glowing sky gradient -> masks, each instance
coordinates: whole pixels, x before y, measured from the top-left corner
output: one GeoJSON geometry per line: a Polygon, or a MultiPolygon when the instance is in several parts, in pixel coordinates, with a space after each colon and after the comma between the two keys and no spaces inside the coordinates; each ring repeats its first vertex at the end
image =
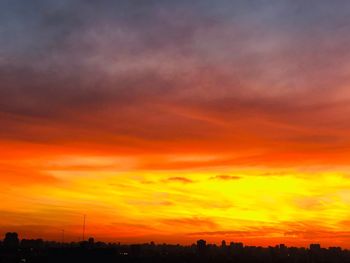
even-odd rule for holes
{"type": "Polygon", "coordinates": [[[60,240],[61,230],[65,228],[66,240],[81,240],[83,215],[87,215],[87,235],[106,241],[137,242],[153,241],[188,244],[200,238],[213,242],[234,240],[256,245],[272,245],[283,242],[288,245],[305,245],[313,242],[350,248],[350,1],[302,0],[178,1],[124,0],[112,1],[54,0],[36,1],[2,0],[0,7],[0,232],[18,231],[21,237],[38,237],[60,240]]]}

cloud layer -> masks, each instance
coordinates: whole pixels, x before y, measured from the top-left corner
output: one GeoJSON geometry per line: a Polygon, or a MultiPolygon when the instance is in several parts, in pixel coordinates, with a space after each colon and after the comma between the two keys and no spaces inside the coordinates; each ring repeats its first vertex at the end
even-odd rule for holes
{"type": "Polygon", "coordinates": [[[246,238],[250,242],[280,241],[292,235],[296,245],[309,241],[310,233],[320,238],[341,235],[340,244],[348,240],[347,227],[349,198],[347,180],[350,149],[349,102],[349,17],[350,3],[346,1],[265,1],[261,0],[245,1],[129,1],[5,1],[0,2],[0,164],[1,198],[7,200],[0,208],[12,220],[0,221],[0,229],[15,228],[32,235],[29,225],[51,238],[55,238],[55,228],[65,226],[73,239],[78,237],[75,220],[83,213],[89,213],[91,232],[105,239],[144,240],[153,236],[161,240],[188,242],[200,233],[216,240],[224,236],[246,238]],[[181,231],[173,232],[174,226],[178,226],[181,231]],[[53,228],[46,233],[43,226],[53,228]]]}

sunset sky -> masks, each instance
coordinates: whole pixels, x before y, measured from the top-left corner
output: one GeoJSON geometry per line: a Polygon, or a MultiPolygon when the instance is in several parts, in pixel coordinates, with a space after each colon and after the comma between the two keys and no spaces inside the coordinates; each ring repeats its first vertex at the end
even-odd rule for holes
{"type": "Polygon", "coordinates": [[[82,240],[83,215],[86,215],[86,236],[94,236],[96,240],[123,242],[162,242],[190,244],[201,237],[209,242],[240,241],[252,245],[274,245],[278,243],[301,246],[316,242],[326,245],[350,247],[350,1],[332,0],[235,0],[120,0],[116,1],[64,0],[1,0],[0,8],[0,236],[9,231],[17,231],[21,237],[60,240],[64,228],[66,241],[82,240]]]}

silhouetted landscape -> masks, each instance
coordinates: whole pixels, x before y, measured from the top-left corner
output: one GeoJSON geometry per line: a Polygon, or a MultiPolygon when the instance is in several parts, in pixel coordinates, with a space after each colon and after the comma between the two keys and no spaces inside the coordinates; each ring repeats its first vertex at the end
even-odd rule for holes
{"type": "Polygon", "coordinates": [[[19,239],[18,234],[9,232],[5,236],[3,240],[0,244],[0,263],[17,262],[124,262],[172,262],[176,263],[197,262],[291,262],[295,263],[299,262],[303,263],[324,262],[350,262],[350,251],[339,247],[322,248],[319,244],[310,244],[309,248],[288,247],[283,244],[280,244],[273,247],[246,246],[240,242],[231,242],[227,243],[223,240],[220,246],[215,244],[209,244],[204,240],[198,240],[196,243],[189,246],[164,244],[156,244],[153,242],[141,244],[126,244],[97,242],[91,237],[87,241],[66,243],[51,241],[46,241],[42,239],[19,239]]]}

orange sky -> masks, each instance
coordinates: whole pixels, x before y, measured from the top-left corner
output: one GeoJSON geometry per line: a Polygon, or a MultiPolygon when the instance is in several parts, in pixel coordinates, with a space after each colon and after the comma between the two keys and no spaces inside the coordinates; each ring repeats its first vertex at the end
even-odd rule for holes
{"type": "Polygon", "coordinates": [[[66,240],[81,241],[83,216],[87,215],[86,235],[104,241],[138,242],[154,241],[189,244],[200,238],[213,242],[240,241],[253,245],[274,245],[278,243],[301,246],[317,242],[325,246],[341,246],[349,248],[350,234],[350,139],[349,44],[347,14],[348,7],[325,1],[282,1],[277,4],[263,4],[259,1],[173,1],[142,3],[127,1],[92,3],[49,0],[45,3],[25,3],[17,5],[6,1],[0,4],[0,24],[4,25],[0,33],[0,181],[0,233],[17,230],[21,237],[41,237],[60,241],[63,228],[66,240]]]}

